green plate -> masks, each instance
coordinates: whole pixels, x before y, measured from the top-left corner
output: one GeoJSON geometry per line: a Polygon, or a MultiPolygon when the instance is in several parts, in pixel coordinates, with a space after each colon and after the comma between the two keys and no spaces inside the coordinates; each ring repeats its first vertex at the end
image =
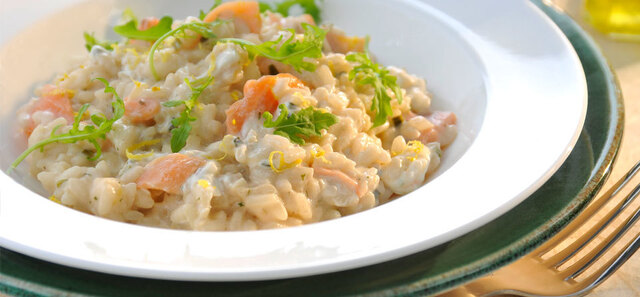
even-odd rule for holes
{"type": "Polygon", "coordinates": [[[419,253],[376,265],[340,272],[308,277],[271,281],[239,282],[185,282],[154,280],[117,276],[71,268],[42,261],[0,248],[0,293],[21,296],[86,295],[117,296],[333,296],[367,294],[385,296],[434,294],[461,284],[488,273],[515,260],[538,246],[567,224],[596,194],[608,176],[620,144],[623,124],[623,106],[617,82],[608,65],[590,38],[566,15],[538,1],[533,2],[550,16],[567,36],[579,55],[586,75],[588,87],[588,108],[586,122],[578,142],[568,158],[556,174],[535,193],[506,214],[467,235],[419,253]]]}

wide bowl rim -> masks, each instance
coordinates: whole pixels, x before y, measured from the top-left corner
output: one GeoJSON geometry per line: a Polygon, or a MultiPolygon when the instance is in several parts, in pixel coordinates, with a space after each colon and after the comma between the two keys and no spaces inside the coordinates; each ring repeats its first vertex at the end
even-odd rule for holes
{"type": "Polygon", "coordinates": [[[564,22],[563,30],[569,30],[577,34],[587,46],[589,51],[594,54],[597,61],[603,69],[604,77],[608,80],[609,98],[615,98],[615,108],[612,109],[608,134],[603,152],[596,161],[590,177],[586,184],[569,204],[549,220],[549,222],[536,228],[520,239],[486,257],[478,259],[470,264],[450,270],[446,276],[424,279],[409,285],[393,289],[394,293],[402,292],[411,293],[422,290],[431,294],[442,292],[454,287],[471,281],[507,265],[513,262],[541,245],[547,240],[559,232],[577,216],[599,192],[610,175],[619,152],[623,136],[625,111],[624,100],[617,75],[597,44],[562,8],[542,0],[529,0],[553,19],[556,23],[560,20],[564,22]]]}

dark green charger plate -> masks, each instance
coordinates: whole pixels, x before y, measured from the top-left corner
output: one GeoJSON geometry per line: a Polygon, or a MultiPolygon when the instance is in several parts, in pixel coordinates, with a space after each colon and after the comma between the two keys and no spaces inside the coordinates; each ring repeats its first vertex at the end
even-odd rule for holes
{"type": "Polygon", "coordinates": [[[566,15],[538,1],[533,1],[557,24],[572,43],[582,62],[588,85],[588,108],[586,122],[578,142],[569,157],[553,177],[525,201],[499,218],[464,236],[425,251],[381,264],[340,272],[308,277],[271,281],[239,282],[186,282],[155,280],[117,276],[71,268],[42,261],[5,249],[0,249],[0,293],[19,296],[64,296],[85,295],[114,296],[333,296],[366,294],[385,296],[412,295],[430,295],[465,283],[511,262],[537,247],[567,224],[596,194],[608,176],[620,144],[623,124],[623,104],[615,78],[605,60],[590,38],[566,15]]]}

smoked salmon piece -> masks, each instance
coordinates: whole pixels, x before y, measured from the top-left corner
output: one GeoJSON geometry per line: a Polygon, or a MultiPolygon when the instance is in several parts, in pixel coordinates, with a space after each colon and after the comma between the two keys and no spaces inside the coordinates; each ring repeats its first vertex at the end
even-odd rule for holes
{"type": "Polygon", "coordinates": [[[330,29],[326,36],[327,41],[333,51],[339,53],[346,54],[350,52],[364,52],[367,42],[366,38],[359,37],[353,36],[348,36],[343,32],[339,30],[335,29],[330,29]]]}
{"type": "Polygon", "coordinates": [[[243,32],[260,33],[262,25],[259,6],[258,2],[254,1],[234,1],[232,2],[225,2],[210,11],[203,20],[205,22],[212,22],[218,19],[227,20],[233,20],[237,32],[243,32]]]}
{"type": "Polygon", "coordinates": [[[125,116],[134,124],[153,124],[154,117],[160,110],[160,104],[156,100],[143,98],[134,98],[136,99],[125,98],[125,116]]]}
{"type": "MultiPolygon", "coordinates": [[[[35,103],[29,114],[32,114],[39,111],[44,111],[51,112],[56,118],[61,117],[65,118],[68,124],[73,123],[74,119],[74,112],[71,104],[71,100],[74,95],[73,91],[57,87],[53,85],[45,85],[42,90],[42,96],[35,103]]],[[[24,129],[26,135],[30,135],[35,128],[36,124],[32,121],[24,129]]]]}
{"type": "Polygon", "coordinates": [[[138,30],[143,31],[147,30],[159,24],[160,20],[158,18],[154,17],[146,17],[142,19],[138,25],[138,30]]]}
{"type": "Polygon", "coordinates": [[[197,171],[202,166],[207,162],[202,159],[178,153],[174,153],[156,159],[147,164],[144,168],[144,172],[136,181],[137,187],[149,190],[157,190],[172,194],[177,194],[181,193],[181,188],[185,181],[197,171]]]}
{"type": "Polygon", "coordinates": [[[362,197],[365,193],[365,189],[363,187],[359,187],[357,181],[347,175],[341,171],[333,169],[328,169],[319,167],[321,168],[314,168],[314,174],[321,176],[332,178],[338,181],[354,192],[358,197],[362,197]]]}
{"type": "Polygon", "coordinates": [[[272,90],[278,79],[289,79],[288,86],[292,88],[305,88],[304,83],[294,76],[287,73],[280,73],[282,74],[264,76],[257,80],[250,80],[246,82],[243,89],[244,93],[244,97],[231,105],[226,112],[227,117],[226,120],[227,133],[237,134],[241,129],[246,119],[254,113],[268,111],[272,114],[276,109],[279,102],[272,90]]]}
{"type": "Polygon", "coordinates": [[[427,130],[422,132],[420,139],[423,143],[440,142],[440,135],[446,127],[451,125],[455,125],[457,121],[456,115],[451,112],[445,112],[437,111],[426,117],[434,126],[427,130]]]}

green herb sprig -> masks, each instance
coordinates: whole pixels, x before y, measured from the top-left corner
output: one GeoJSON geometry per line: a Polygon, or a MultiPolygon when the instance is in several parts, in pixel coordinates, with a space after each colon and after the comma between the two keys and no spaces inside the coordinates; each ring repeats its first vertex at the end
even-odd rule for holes
{"type": "Polygon", "coordinates": [[[179,26],[174,29],[167,32],[156,40],[152,46],[150,50],[148,58],[149,62],[150,69],[153,75],[156,80],[160,80],[160,77],[157,73],[154,62],[154,55],[156,51],[163,41],[171,36],[187,38],[196,38],[196,36],[190,35],[185,31],[189,30],[200,35],[205,38],[215,38],[214,28],[220,24],[227,21],[215,21],[213,22],[195,22],[185,23],[179,26]]]}
{"type": "Polygon", "coordinates": [[[318,25],[321,21],[320,14],[320,10],[317,5],[315,0],[286,0],[279,3],[275,3],[271,5],[267,3],[260,3],[260,11],[264,12],[268,10],[279,13],[284,16],[289,16],[290,9],[295,6],[299,6],[303,11],[305,13],[311,15],[318,25]]]}
{"type": "Polygon", "coordinates": [[[100,41],[95,37],[93,33],[84,32],[83,37],[84,35],[85,43],[85,48],[90,52],[93,47],[97,45],[98,45],[109,51],[113,50],[112,44],[114,44],[114,42],[110,41],[100,41]]]}
{"type": "Polygon", "coordinates": [[[138,24],[137,20],[135,18],[130,20],[125,24],[116,26],[113,28],[114,32],[120,35],[129,39],[152,41],[156,40],[168,32],[171,31],[171,27],[173,23],[173,19],[169,16],[165,16],[160,19],[158,24],[146,30],[140,30],[137,28],[138,24]]]}
{"type": "Polygon", "coordinates": [[[308,58],[320,58],[322,55],[322,50],[324,41],[327,31],[319,27],[308,24],[301,24],[305,31],[302,41],[295,40],[295,33],[293,29],[289,30],[292,34],[289,38],[283,41],[282,34],[277,40],[265,42],[259,45],[254,44],[247,40],[232,38],[221,39],[220,42],[232,42],[240,45],[247,50],[251,58],[255,58],[257,56],[261,56],[293,66],[298,71],[305,70],[310,72],[315,71],[317,65],[306,60],[308,58]]]}
{"type": "Polygon", "coordinates": [[[213,80],[213,76],[209,76],[203,78],[192,80],[194,81],[185,80],[192,92],[190,98],[186,100],[176,100],[164,102],[162,105],[166,107],[176,107],[184,104],[184,108],[179,117],[174,118],[171,122],[174,128],[171,131],[172,135],[171,142],[171,146],[172,152],[177,153],[186,145],[186,142],[192,128],[191,123],[197,119],[191,115],[192,110],[198,103],[198,99],[202,92],[210,85],[213,80]]]}
{"type": "Polygon", "coordinates": [[[397,78],[391,74],[387,69],[382,68],[379,64],[373,63],[367,53],[351,53],[346,56],[346,60],[351,62],[358,63],[349,73],[349,79],[355,81],[357,85],[371,85],[374,89],[374,95],[370,110],[375,114],[373,124],[373,128],[384,124],[393,113],[391,106],[392,97],[389,95],[389,91],[393,92],[397,101],[401,104],[403,99],[401,91],[397,83],[397,78]]]}
{"type": "Polygon", "coordinates": [[[312,107],[308,107],[290,115],[287,107],[283,104],[279,104],[280,114],[277,119],[273,122],[273,115],[269,112],[263,113],[264,123],[264,127],[269,128],[275,128],[274,134],[288,138],[293,142],[301,145],[305,144],[305,139],[314,136],[320,136],[323,129],[327,129],[338,121],[336,116],[330,113],[323,112],[312,107]]]}
{"type": "Polygon", "coordinates": [[[113,116],[108,119],[103,114],[94,114],[90,116],[91,121],[94,125],[87,125],[81,128],[80,123],[84,115],[90,104],[84,104],[80,109],[74,119],[71,129],[67,133],[55,134],[60,126],[55,127],[51,133],[50,137],[35,144],[23,152],[10,166],[9,170],[14,169],[31,153],[38,149],[42,149],[46,146],[53,143],[75,143],[79,141],[85,140],[94,145],[96,152],[87,159],[94,161],[98,159],[102,153],[101,147],[97,140],[101,139],[105,139],[108,132],[110,132],[114,123],[124,115],[125,109],[124,102],[116,92],[114,88],[110,86],[108,81],[103,78],[95,78],[105,85],[104,93],[112,93],[116,99],[112,104],[113,116]]]}

